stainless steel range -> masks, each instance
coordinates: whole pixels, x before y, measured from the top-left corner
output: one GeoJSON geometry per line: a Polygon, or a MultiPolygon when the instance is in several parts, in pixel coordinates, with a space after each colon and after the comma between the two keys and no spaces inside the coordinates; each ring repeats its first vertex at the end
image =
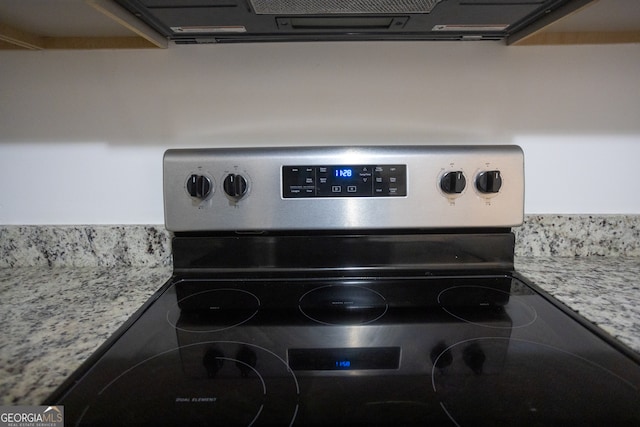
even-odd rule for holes
{"type": "Polygon", "coordinates": [[[510,229],[523,220],[523,153],[515,146],[414,146],[410,147],[352,147],[168,150],[164,159],[165,227],[173,233],[174,274],[172,278],[46,402],[64,405],[68,425],[444,425],[640,425],[640,359],[513,271],[514,237],[510,229]]]}

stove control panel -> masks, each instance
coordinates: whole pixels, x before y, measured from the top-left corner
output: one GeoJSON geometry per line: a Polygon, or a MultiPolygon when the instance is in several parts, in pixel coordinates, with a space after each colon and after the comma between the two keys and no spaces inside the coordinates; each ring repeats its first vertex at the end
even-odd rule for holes
{"type": "Polygon", "coordinates": [[[444,146],[413,146],[237,148],[221,149],[186,149],[168,150],[164,157],[164,190],[165,224],[169,231],[219,231],[382,229],[511,227],[521,225],[524,214],[524,171],[522,149],[512,145],[494,145],[444,146]]]}

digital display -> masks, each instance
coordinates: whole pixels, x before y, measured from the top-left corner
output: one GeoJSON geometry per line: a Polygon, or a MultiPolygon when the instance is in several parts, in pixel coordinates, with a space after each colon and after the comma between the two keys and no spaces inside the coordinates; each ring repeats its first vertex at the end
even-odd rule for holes
{"type": "Polygon", "coordinates": [[[283,198],[351,197],[403,197],[407,195],[407,165],[336,165],[314,166],[282,166],[283,198]]]}
{"type": "Polygon", "coordinates": [[[288,349],[288,362],[290,367],[294,370],[356,370],[379,369],[398,369],[400,361],[400,347],[367,347],[363,348],[322,348],[288,349]]]}
{"type": "Polygon", "coordinates": [[[336,168],[334,172],[334,176],[338,178],[351,178],[353,175],[353,170],[349,168],[336,168]]]}
{"type": "Polygon", "coordinates": [[[338,369],[347,369],[351,367],[351,361],[349,360],[339,360],[335,362],[335,367],[338,369]]]}

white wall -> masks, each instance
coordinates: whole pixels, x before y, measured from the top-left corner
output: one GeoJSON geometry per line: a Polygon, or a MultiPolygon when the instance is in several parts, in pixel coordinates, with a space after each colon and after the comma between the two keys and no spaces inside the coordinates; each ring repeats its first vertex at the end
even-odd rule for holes
{"type": "Polygon", "coordinates": [[[435,43],[332,43],[172,46],[169,50],[0,52],[0,224],[125,223],[162,223],[161,159],[163,150],[170,147],[251,145],[474,143],[515,143],[524,147],[526,158],[526,213],[640,213],[640,180],[636,178],[640,156],[640,45],[545,47],[509,47],[493,42],[439,42],[435,43]]]}

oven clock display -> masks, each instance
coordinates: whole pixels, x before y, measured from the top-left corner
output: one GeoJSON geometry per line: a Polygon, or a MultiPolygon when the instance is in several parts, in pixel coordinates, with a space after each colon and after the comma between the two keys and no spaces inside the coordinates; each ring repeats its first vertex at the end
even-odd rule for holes
{"type": "Polygon", "coordinates": [[[339,360],[335,362],[335,365],[336,369],[349,369],[351,366],[351,361],[349,360],[339,360]]]}
{"type": "Polygon", "coordinates": [[[353,170],[349,168],[336,168],[334,174],[335,178],[351,178],[353,175],[353,170]]]}
{"type": "Polygon", "coordinates": [[[400,347],[362,347],[358,348],[318,348],[288,349],[288,364],[294,370],[361,370],[384,369],[398,369],[400,361],[400,347]]]}
{"type": "Polygon", "coordinates": [[[282,166],[282,172],[283,198],[313,198],[336,197],[340,198],[349,197],[405,197],[407,193],[407,165],[333,165],[321,166],[282,166]]]}

